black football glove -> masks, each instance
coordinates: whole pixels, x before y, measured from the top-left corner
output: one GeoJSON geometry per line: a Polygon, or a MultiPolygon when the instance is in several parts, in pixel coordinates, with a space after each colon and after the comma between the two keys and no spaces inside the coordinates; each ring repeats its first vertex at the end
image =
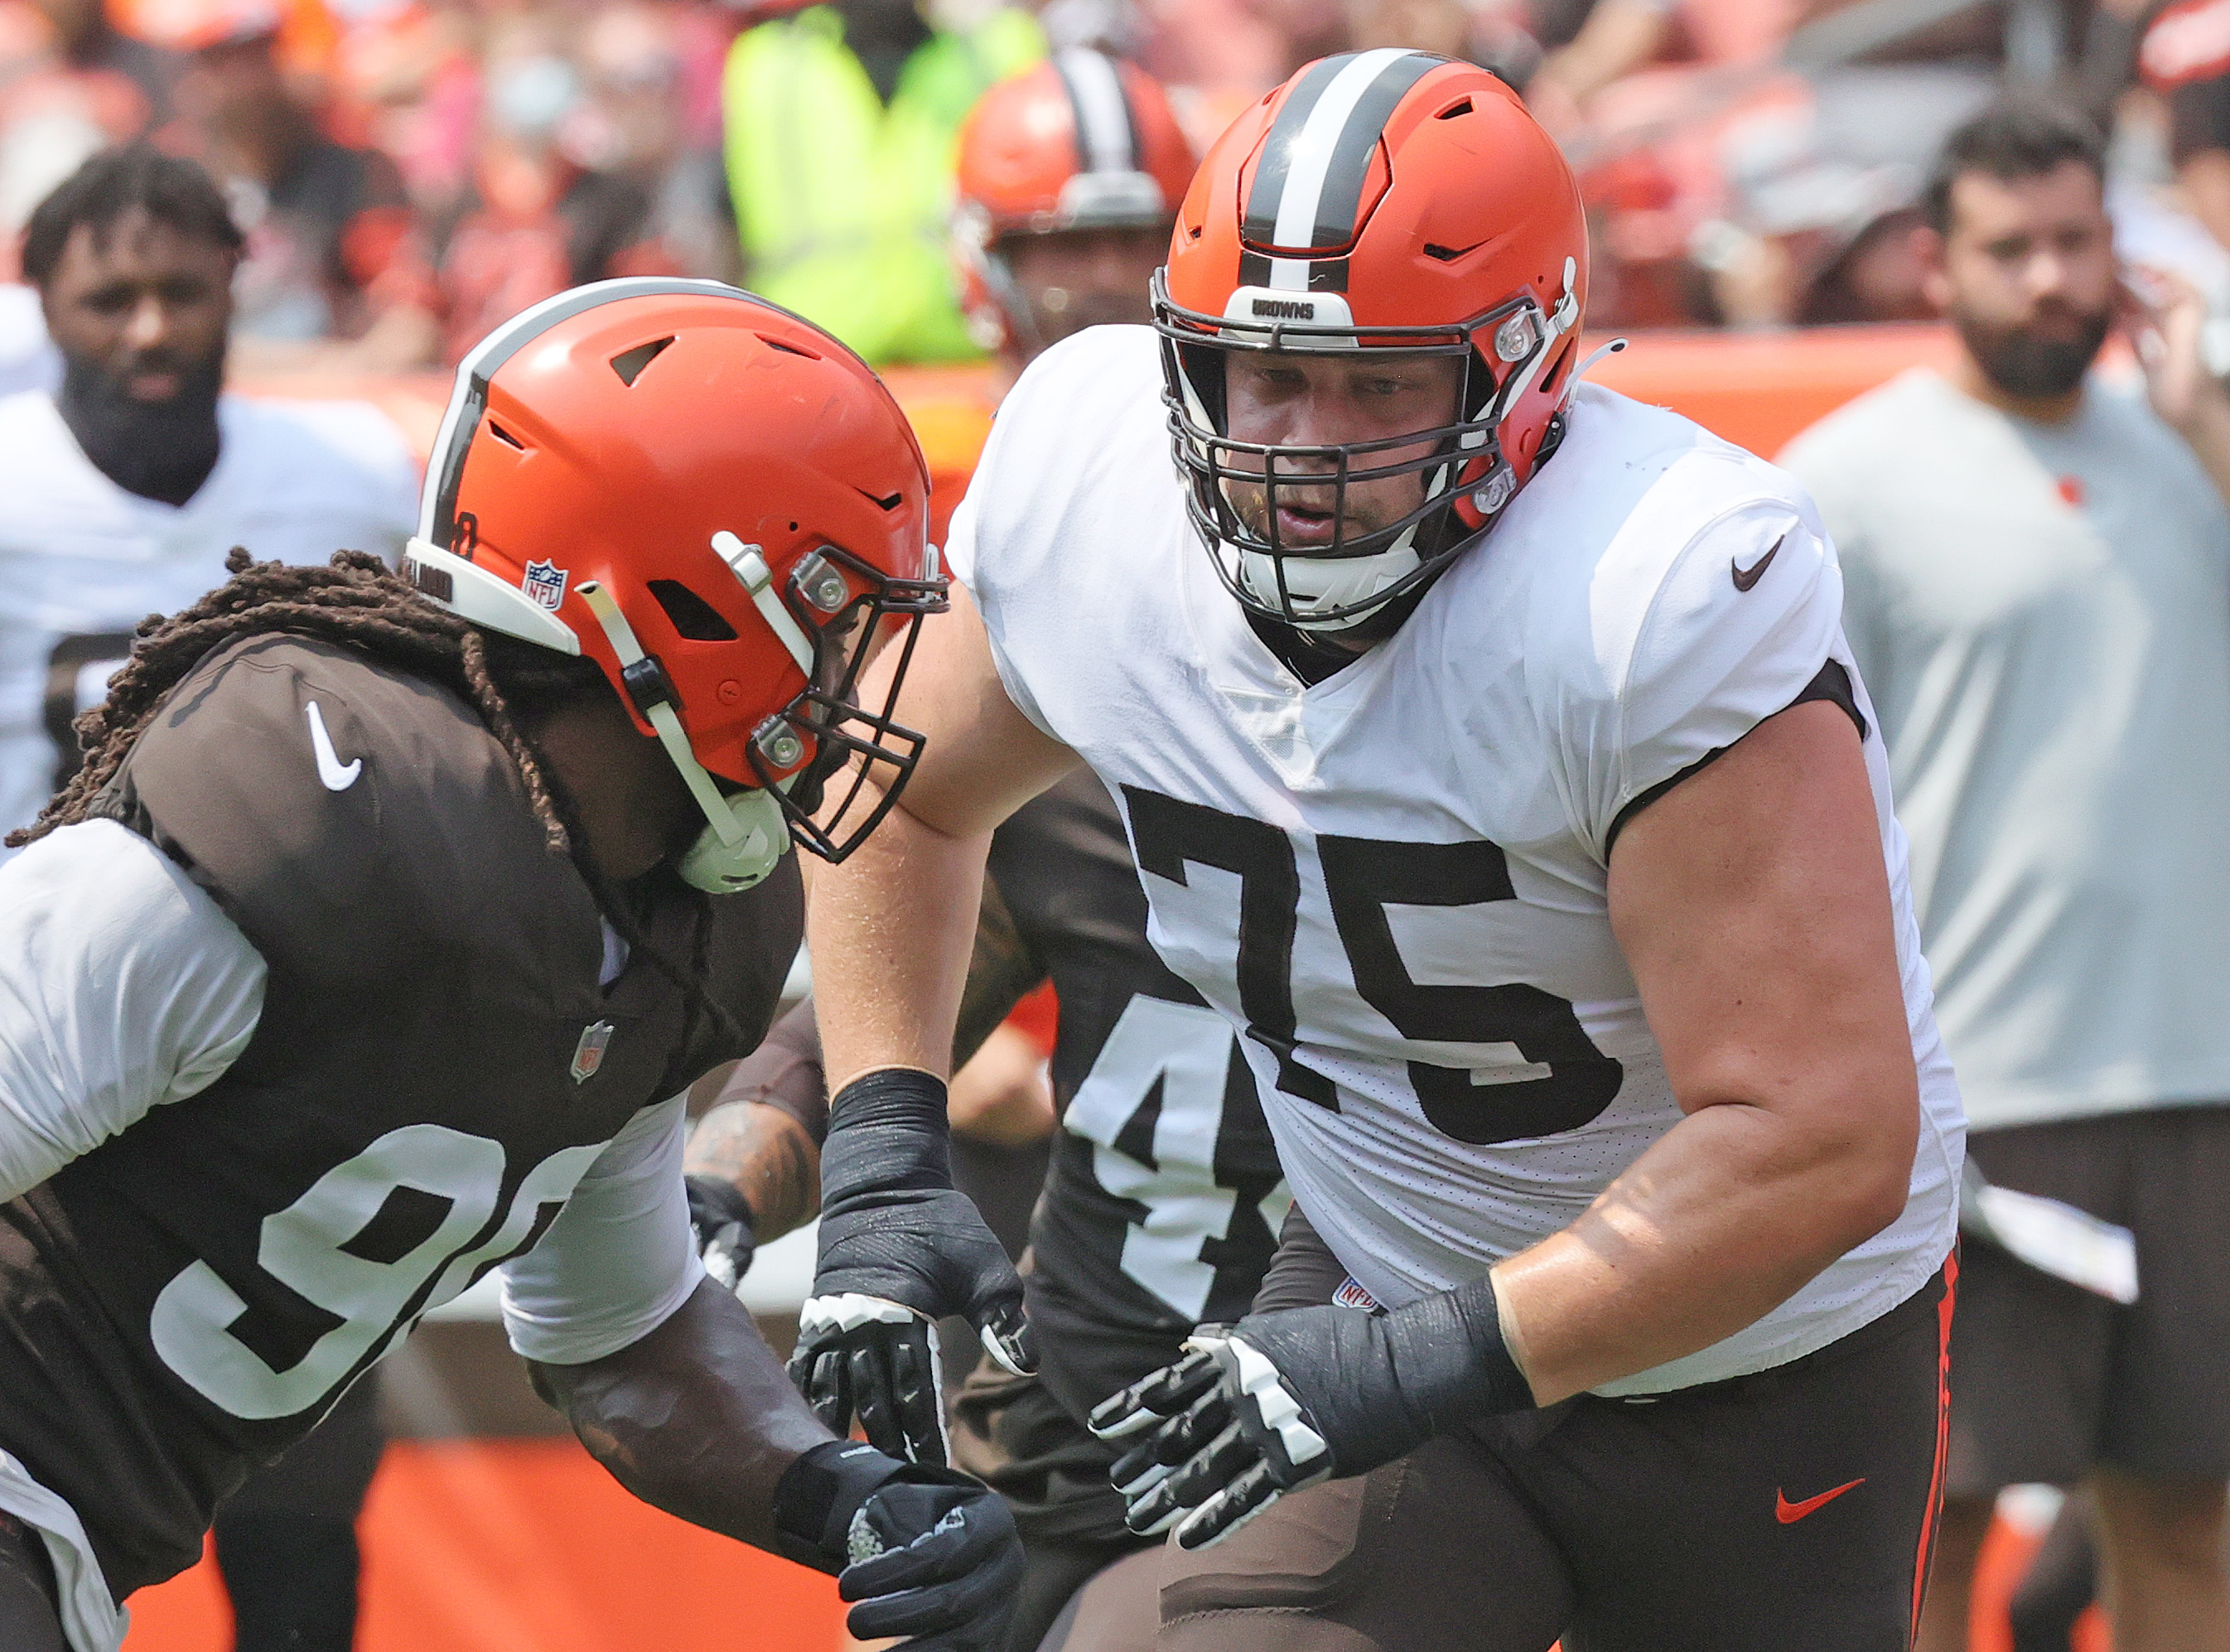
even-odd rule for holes
{"type": "Polygon", "coordinates": [[[856,1078],[833,1098],[822,1157],[822,1204],[814,1294],[804,1305],[789,1374],[822,1423],[840,1436],[856,1420],[868,1441],[893,1456],[940,1465],[948,1456],[935,1320],[951,1313],[968,1317],[993,1358],[1018,1375],[1035,1369],[1020,1276],[970,1200],[950,1185],[944,1083],[918,1068],[885,1068],[856,1078]]]}
{"type": "Polygon", "coordinates": [[[1002,1499],[957,1471],[901,1462],[858,1442],[835,1441],[819,1445],[793,1463],[778,1482],[773,1504],[778,1552],[838,1578],[841,1598],[856,1604],[847,1616],[848,1629],[858,1640],[906,1636],[915,1652],[976,1652],[997,1646],[1011,1611],[1025,1562],[1013,1520],[1002,1499]]]}
{"type": "Polygon", "coordinates": [[[691,1222],[700,1256],[708,1274],[731,1292],[739,1292],[755,1253],[754,1216],[746,1198],[733,1184],[722,1178],[692,1173],[684,1178],[691,1222]]]}
{"type": "Polygon", "coordinates": [[[1230,1535],[1284,1494],[1331,1477],[1358,1475],[1404,1455],[1444,1429],[1478,1416],[1531,1408],[1533,1396],[1502,1340],[1491,1282],[1484,1279],[1382,1314],[1326,1305],[1248,1316],[1234,1326],[1202,1326],[1188,1341],[1185,1358],[1103,1402],[1089,1418],[1093,1431],[1106,1441],[1144,1436],[1111,1467],[1109,1478],[1125,1499],[1129,1529],[1150,1536],[1175,1526],[1178,1546],[1198,1550],[1230,1535]]]}

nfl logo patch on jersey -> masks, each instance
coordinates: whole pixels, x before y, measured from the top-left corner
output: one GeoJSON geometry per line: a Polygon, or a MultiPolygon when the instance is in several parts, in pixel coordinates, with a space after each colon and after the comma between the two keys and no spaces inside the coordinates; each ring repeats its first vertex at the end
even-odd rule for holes
{"type": "Polygon", "coordinates": [[[584,1082],[598,1070],[615,1029],[614,1024],[607,1021],[599,1021],[584,1029],[577,1045],[570,1068],[571,1075],[577,1084],[584,1082]]]}
{"type": "Polygon", "coordinates": [[[1369,1292],[1350,1274],[1333,1294],[1332,1300],[1334,1305],[1376,1314],[1383,1313],[1384,1309],[1369,1292]]]}
{"type": "Polygon", "coordinates": [[[525,567],[523,584],[526,592],[538,605],[553,611],[558,609],[564,598],[569,578],[569,571],[557,566],[551,561],[530,561],[525,567]]]}

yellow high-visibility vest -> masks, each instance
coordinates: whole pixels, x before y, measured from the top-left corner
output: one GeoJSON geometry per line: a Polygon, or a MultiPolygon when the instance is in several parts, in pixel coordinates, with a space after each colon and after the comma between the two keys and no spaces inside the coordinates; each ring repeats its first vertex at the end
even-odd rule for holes
{"type": "Polygon", "coordinates": [[[958,128],[979,97],[994,82],[1043,55],[1045,41],[1033,16],[1003,7],[967,32],[935,34],[906,61],[887,107],[844,40],[841,16],[825,5],[749,29],[734,42],[725,69],[723,93],[727,173],[751,289],[829,330],[871,363],[951,361],[976,358],[956,300],[947,239],[958,128]]]}

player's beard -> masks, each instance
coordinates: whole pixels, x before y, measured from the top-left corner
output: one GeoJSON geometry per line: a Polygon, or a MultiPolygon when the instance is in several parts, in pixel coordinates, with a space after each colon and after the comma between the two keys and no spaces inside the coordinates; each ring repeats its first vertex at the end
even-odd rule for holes
{"type": "Polygon", "coordinates": [[[2050,330],[2033,325],[2008,325],[1988,322],[1955,310],[1951,318],[1971,356],[1989,382],[2011,397],[2043,399],[2062,397],[2078,388],[2102,346],[2112,319],[2111,308],[2081,313],[2061,307],[2061,315],[2072,317],[2072,325],[2050,330]]]}
{"type": "Polygon", "coordinates": [[[183,366],[178,392],[161,401],[141,401],[128,394],[126,377],[95,361],[66,357],[57,408],[89,461],[119,487],[134,495],[182,506],[204,482],[216,462],[221,442],[216,411],[223,381],[223,358],[220,352],[204,361],[183,366]]]}

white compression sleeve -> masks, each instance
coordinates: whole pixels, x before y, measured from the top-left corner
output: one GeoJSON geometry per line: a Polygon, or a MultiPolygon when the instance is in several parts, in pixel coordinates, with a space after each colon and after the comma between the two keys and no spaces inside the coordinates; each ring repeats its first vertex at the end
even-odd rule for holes
{"type": "Polygon", "coordinates": [[[151,1107],[196,1094],[219,1078],[247,1046],[260,1019],[267,971],[261,957],[209,895],[151,843],[113,821],[90,821],[58,829],[0,866],[0,1200],[16,1197],[139,1120],[151,1107]]]}
{"type": "Polygon", "coordinates": [[[682,1173],[686,1096],[678,1096],[639,1112],[592,1164],[537,1246],[503,1268],[502,1309],[511,1345],[524,1358],[548,1364],[582,1364],[623,1349],[661,1325],[687,1299],[704,1275],[690,1223],[682,1173]]]}

